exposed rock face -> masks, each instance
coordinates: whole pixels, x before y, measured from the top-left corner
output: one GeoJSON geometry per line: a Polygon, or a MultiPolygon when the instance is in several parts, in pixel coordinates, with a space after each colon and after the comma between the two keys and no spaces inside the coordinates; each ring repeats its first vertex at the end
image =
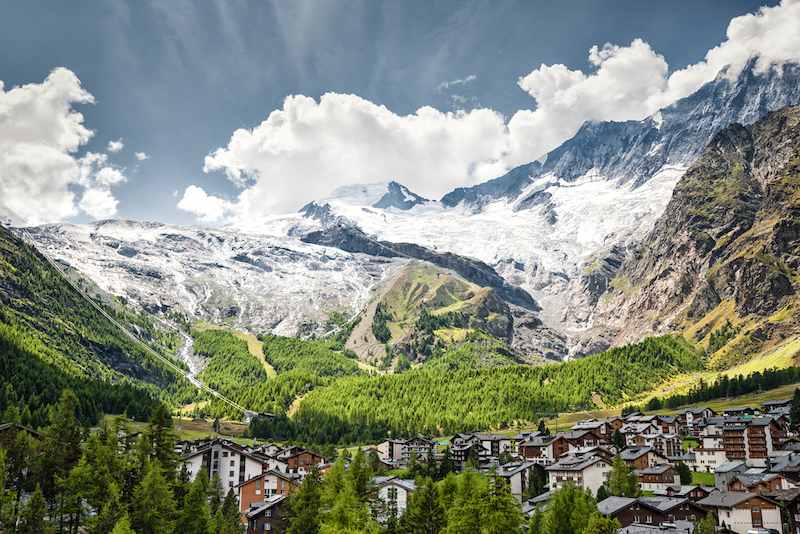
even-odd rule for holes
{"type": "MultiPolygon", "coordinates": [[[[758,324],[794,304],[800,294],[800,280],[796,271],[800,265],[800,105],[769,113],[753,125],[732,124],[716,135],[701,157],[682,177],[666,210],[641,245],[622,264],[611,287],[598,301],[594,314],[595,326],[615,333],[617,343],[639,338],[646,334],[681,330],[699,321],[723,302],[733,302],[736,315],[758,324]]],[[[775,320],[759,329],[762,337],[782,332],[780,320],[775,320]]]]}
{"type": "Polygon", "coordinates": [[[502,299],[533,311],[540,310],[539,306],[529,294],[517,287],[512,286],[487,265],[479,260],[463,257],[450,253],[441,253],[410,243],[401,243],[379,242],[369,238],[360,229],[344,226],[338,226],[327,230],[314,232],[303,237],[302,242],[334,247],[350,252],[382,257],[403,257],[424,260],[446,269],[451,269],[469,281],[483,287],[492,287],[502,299]]]}

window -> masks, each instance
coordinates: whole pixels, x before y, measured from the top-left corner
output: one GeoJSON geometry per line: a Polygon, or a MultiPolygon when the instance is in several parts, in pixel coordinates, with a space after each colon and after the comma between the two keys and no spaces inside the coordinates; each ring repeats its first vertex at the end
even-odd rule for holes
{"type": "Polygon", "coordinates": [[[261,491],[260,489],[256,489],[255,491],[255,495],[261,495],[261,491]]]}
{"type": "Polygon", "coordinates": [[[281,479],[281,481],[280,485],[282,488],[285,487],[286,483],[285,479],[281,479]]]}
{"type": "Polygon", "coordinates": [[[272,517],[273,513],[273,510],[271,509],[265,511],[265,517],[272,517]]]}
{"type": "Polygon", "coordinates": [[[634,515],[633,518],[633,522],[635,523],[639,523],[639,517],[638,515],[634,515]]]}
{"type": "Polygon", "coordinates": [[[257,479],[256,482],[256,488],[260,488],[261,486],[261,479],[257,479]]]}
{"type": "Polygon", "coordinates": [[[233,477],[234,476],[234,472],[232,471],[229,472],[229,477],[233,477]]]}
{"type": "Polygon", "coordinates": [[[758,511],[760,510],[758,505],[753,505],[752,508],[752,512],[756,513],[760,512],[758,511]]]}
{"type": "Polygon", "coordinates": [[[753,525],[756,526],[760,526],[761,524],[761,519],[757,517],[755,518],[753,518],[753,525]]]}
{"type": "Polygon", "coordinates": [[[648,516],[650,515],[646,516],[646,522],[647,524],[651,524],[652,522],[652,516],[648,516]]]}
{"type": "Polygon", "coordinates": [[[223,457],[227,457],[228,456],[228,452],[227,451],[223,451],[223,457]]]}
{"type": "Polygon", "coordinates": [[[228,482],[229,486],[229,487],[233,487],[233,482],[232,480],[228,482]]]}
{"type": "Polygon", "coordinates": [[[230,466],[233,467],[235,465],[235,461],[233,460],[230,461],[230,466]]]}

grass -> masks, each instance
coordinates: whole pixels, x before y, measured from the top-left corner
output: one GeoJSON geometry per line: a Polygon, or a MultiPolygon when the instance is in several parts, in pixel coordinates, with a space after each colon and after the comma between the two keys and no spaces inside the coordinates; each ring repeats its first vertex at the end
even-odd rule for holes
{"type": "Polygon", "coordinates": [[[701,484],[703,485],[714,486],[714,474],[712,473],[692,472],[692,484],[695,485],[701,484]]]}
{"type": "Polygon", "coordinates": [[[698,441],[697,441],[693,439],[685,439],[683,440],[682,441],[682,449],[685,451],[690,447],[694,449],[698,447],[699,445],[698,441]]]}
{"type": "MultiPolygon", "coordinates": [[[[215,435],[213,428],[213,420],[182,418],[173,417],[173,425],[172,429],[175,433],[179,440],[194,440],[209,437],[214,439],[215,435]]],[[[250,443],[253,441],[243,438],[244,431],[248,429],[250,425],[236,421],[221,420],[220,425],[220,437],[233,437],[235,441],[242,443],[250,443]]],[[[148,422],[131,421],[127,421],[128,428],[131,433],[142,432],[147,428],[148,422]]],[[[105,415],[104,419],[110,424],[115,415],[105,415]]]]}

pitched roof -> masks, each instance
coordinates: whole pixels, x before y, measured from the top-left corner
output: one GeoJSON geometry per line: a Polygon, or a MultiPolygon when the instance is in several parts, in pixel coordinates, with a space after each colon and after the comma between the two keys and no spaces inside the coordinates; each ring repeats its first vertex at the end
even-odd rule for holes
{"type": "Polygon", "coordinates": [[[732,508],[758,495],[753,493],[746,492],[720,491],[709,495],[709,496],[697,502],[697,504],[707,507],[724,508],[732,508]]]}
{"type": "Polygon", "coordinates": [[[607,515],[615,513],[629,506],[637,500],[636,498],[613,496],[611,496],[597,503],[597,507],[601,514],[607,515]]]}

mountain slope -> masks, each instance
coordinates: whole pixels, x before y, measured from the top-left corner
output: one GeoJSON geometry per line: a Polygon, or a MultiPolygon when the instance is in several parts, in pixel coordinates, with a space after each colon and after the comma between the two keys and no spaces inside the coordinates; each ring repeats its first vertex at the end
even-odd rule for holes
{"type": "Polygon", "coordinates": [[[595,326],[615,332],[617,342],[638,338],[646,333],[689,330],[696,341],[705,341],[728,322],[734,326],[729,342],[715,347],[718,359],[728,353],[753,353],[784,343],[800,332],[800,318],[793,310],[800,302],[800,187],[800,105],[770,113],[751,126],[732,124],[715,136],[700,158],[681,179],[664,214],[636,251],[625,259],[609,289],[598,301],[594,316],[595,326]]]}
{"type": "MultiPolygon", "coordinates": [[[[166,400],[176,400],[196,395],[194,388],[182,380],[179,374],[136,344],[104,317],[61,277],[59,273],[35,250],[4,228],[0,228],[0,342],[4,361],[1,375],[3,391],[9,385],[18,397],[24,398],[32,410],[41,410],[40,422],[47,415],[47,404],[56,404],[62,388],[74,388],[79,397],[83,421],[95,423],[100,411],[130,410],[130,415],[146,415],[159,397],[166,400]]],[[[172,342],[168,332],[161,331],[146,319],[127,316],[108,307],[107,312],[151,342],[156,350],[163,350],[156,344],[160,341],[172,342]]]]}

